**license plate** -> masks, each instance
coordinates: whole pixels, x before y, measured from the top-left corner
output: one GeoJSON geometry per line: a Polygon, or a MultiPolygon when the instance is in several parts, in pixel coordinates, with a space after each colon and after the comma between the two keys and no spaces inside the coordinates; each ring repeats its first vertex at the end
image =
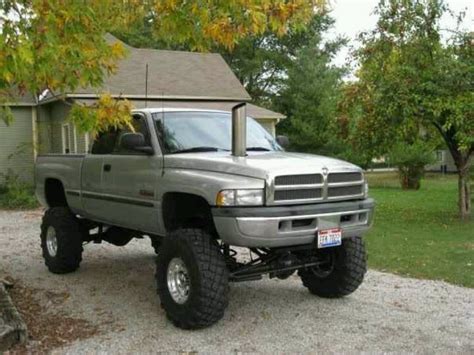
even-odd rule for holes
{"type": "Polygon", "coordinates": [[[317,247],[320,248],[324,248],[338,246],[342,244],[342,232],[340,228],[333,228],[331,229],[327,229],[318,231],[317,240],[317,247]]]}

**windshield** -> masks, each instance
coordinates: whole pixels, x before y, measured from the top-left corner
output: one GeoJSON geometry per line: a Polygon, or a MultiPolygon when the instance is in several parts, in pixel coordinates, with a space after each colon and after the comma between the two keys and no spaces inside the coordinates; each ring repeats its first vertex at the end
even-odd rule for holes
{"type": "MultiPolygon", "coordinates": [[[[163,113],[154,113],[153,116],[162,147],[166,154],[207,151],[231,151],[231,137],[232,121],[230,113],[190,111],[184,111],[182,112],[165,112],[163,117],[163,113]]],[[[282,149],[270,134],[258,123],[253,118],[247,118],[247,149],[250,151],[280,151],[282,149]]]]}

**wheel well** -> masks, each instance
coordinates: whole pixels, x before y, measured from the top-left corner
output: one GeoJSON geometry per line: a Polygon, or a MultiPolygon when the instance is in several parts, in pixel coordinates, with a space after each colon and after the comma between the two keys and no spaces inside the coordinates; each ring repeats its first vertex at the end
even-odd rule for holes
{"type": "Polygon", "coordinates": [[[46,201],[49,207],[66,207],[68,206],[66,197],[63,185],[60,180],[50,178],[45,180],[45,195],[46,201]]]}
{"type": "Polygon", "coordinates": [[[216,231],[213,220],[210,206],[205,199],[199,196],[191,194],[170,192],[164,195],[162,209],[163,207],[163,219],[167,232],[182,227],[199,227],[207,230],[212,234],[216,234],[216,231]]]}

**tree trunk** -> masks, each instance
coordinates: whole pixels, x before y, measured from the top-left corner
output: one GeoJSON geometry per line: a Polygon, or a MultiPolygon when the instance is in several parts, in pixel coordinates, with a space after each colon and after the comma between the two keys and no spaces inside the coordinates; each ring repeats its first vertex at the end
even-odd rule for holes
{"type": "Polygon", "coordinates": [[[471,207],[470,184],[469,180],[470,168],[470,159],[471,155],[474,151],[474,145],[468,148],[467,152],[463,152],[460,148],[455,136],[455,132],[452,128],[447,131],[445,131],[442,125],[433,121],[434,126],[438,129],[444,139],[451,154],[458,171],[458,203],[460,218],[463,220],[468,220],[471,215],[471,207]]]}
{"type": "Polygon", "coordinates": [[[470,192],[469,169],[469,164],[465,164],[462,168],[459,168],[458,173],[458,198],[459,210],[460,216],[462,220],[469,220],[471,213],[471,199],[470,192]]]}

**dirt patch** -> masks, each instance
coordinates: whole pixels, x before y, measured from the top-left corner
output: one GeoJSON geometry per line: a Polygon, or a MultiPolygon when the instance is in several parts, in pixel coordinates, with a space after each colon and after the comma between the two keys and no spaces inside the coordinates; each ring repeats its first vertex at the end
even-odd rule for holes
{"type": "Polygon", "coordinates": [[[44,213],[44,209],[40,208],[38,209],[37,209],[25,211],[24,216],[25,219],[35,219],[40,218],[42,217],[44,213]]]}
{"type": "Polygon", "coordinates": [[[14,281],[14,286],[9,292],[12,299],[19,312],[23,318],[27,326],[29,338],[26,344],[16,346],[9,351],[13,354],[43,353],[65,345],[74,341],[89,338],[99,334],[99,328],[95,325],[86,320],[71,317],[60,311],[54,311],[55,306],[65,301],[70,296],[66,293],[59,293],[26,287],[14,281]],[[48,305],[52,305],[51,310],[41,303],[38,296],[44,296],[48,301],[48,305]]]}

